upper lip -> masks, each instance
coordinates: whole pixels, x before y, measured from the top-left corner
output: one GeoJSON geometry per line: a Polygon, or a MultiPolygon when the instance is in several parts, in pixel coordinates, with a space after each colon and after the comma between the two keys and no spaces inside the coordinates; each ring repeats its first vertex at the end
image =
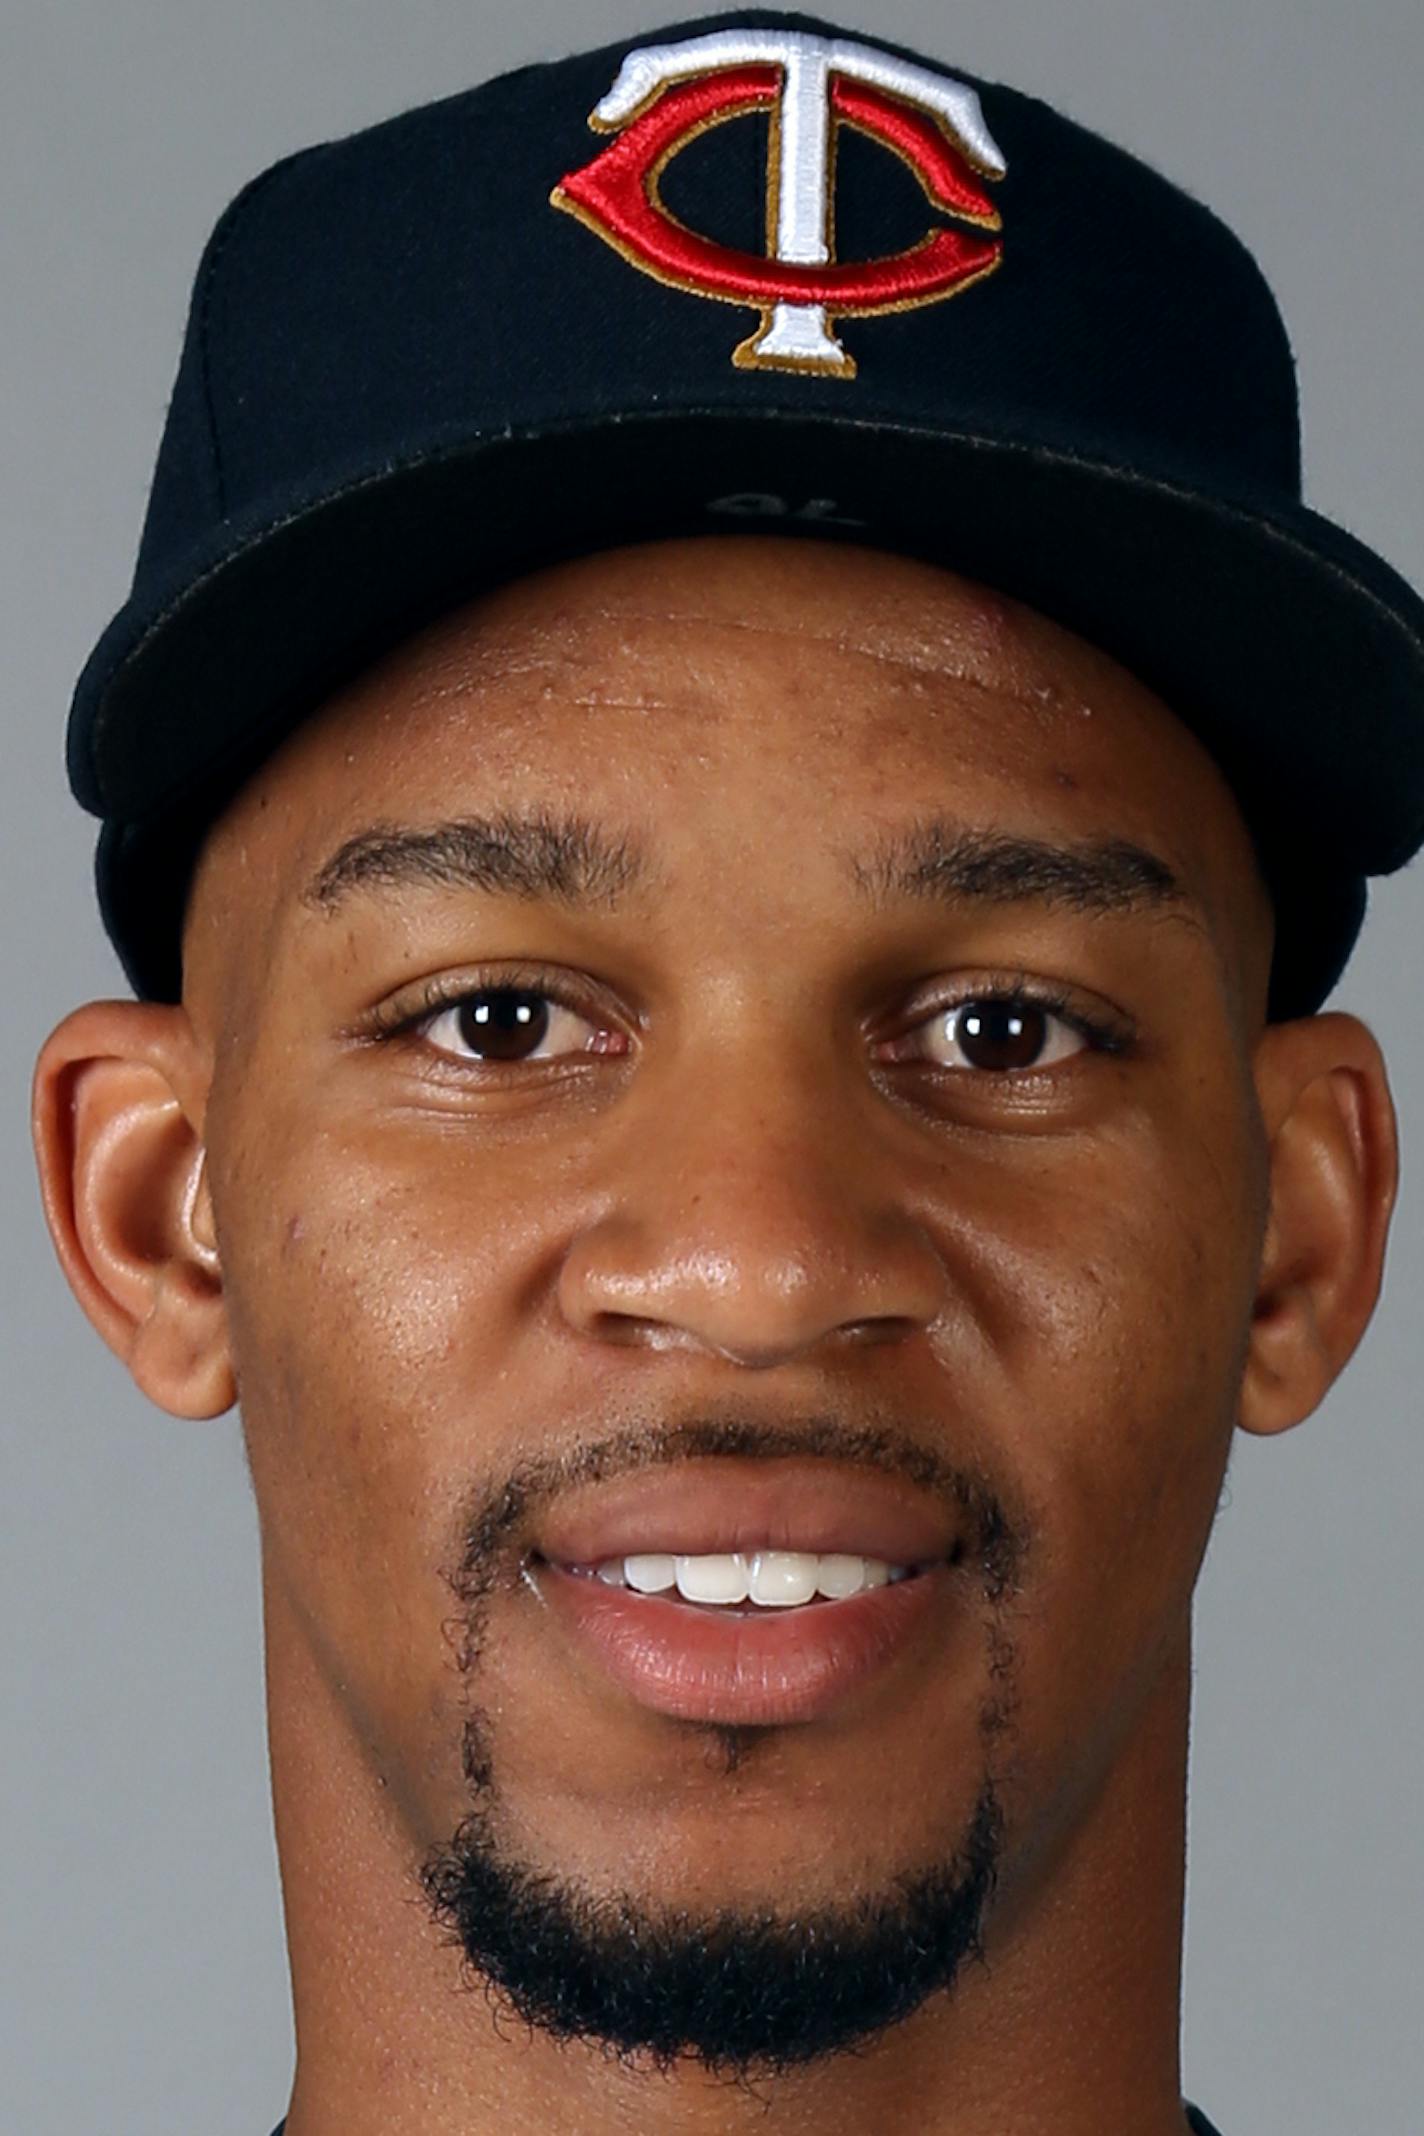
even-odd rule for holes
{"type": "Polygon", "coordinates": [[[886,1473],[825,1460],[786,1459],[751,1463],[736,1457],[692,1457],[676,1464],[578,1488],[542,1522],[535,1546],[542,1557],[555,1564],[591,1564],[649,1551],[693,1556],[766,1548],[810,1553],[861,1555],[908,1566],[948,1556],[961,1535],[959,1524],[945,1507],[886,1473]]]}

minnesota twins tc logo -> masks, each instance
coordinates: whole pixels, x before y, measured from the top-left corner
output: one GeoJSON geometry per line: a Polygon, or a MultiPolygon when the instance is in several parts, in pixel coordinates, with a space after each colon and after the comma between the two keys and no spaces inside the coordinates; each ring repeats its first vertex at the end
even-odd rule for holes
{"type": "Polygon", "coordinates": [[[836,128],[852,125],[904,159],[934,206],[981,231],[999,231],[1000,219],[977,178],[1002,178],[1006,167],[970,87],[862,43],[773,30],[734,30],[632,51],[588,123],[619,138],[588,164],[566,175],[550,197],[554,205],[578,217],[640,269],[685,291],[759,309],[761,326],[733,352],[735,364],[851,378],[856,366],[831,328],[833,319],[905,309],[942,300],[990,274],[1000,264],[1001,243],[960,228],[939,227],[899,254],[870,261],[837,263],[831,249],[836,128]],[[772,114],[771,147],[767,176],[766,257],[716,244],[675,220],[659,197],[659,178],[666,165],[704,129],[763,108],[772,114]]]}

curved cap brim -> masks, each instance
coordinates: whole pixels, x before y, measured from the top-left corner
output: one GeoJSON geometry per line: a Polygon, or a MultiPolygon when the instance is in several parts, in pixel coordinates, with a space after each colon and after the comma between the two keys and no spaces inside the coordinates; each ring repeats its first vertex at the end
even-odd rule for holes
{"type": "Polygon", "coordinates": [[[132,604],[115,619],[80,678],[70,728],[70,777],[81,802],[108,822],[100,895],[130,976],[145,994],[173,994],[182,898],[163,916],[156,851],[170,851],[169,878],[192,862],[193,842],[264,755],[333,689],[432,618],[483,589],[565,557],[644,539],[753,529],[855,541],[937,561],[1021,600],[1110,653],[1164,700],[1217,758],[1263,851],[1301,883],[1318,873],[1336,910],[1344,884],[1358,927],[1361,877],[1399,867],[1424,841],[1424,603],[1367,547],[1308,510],[1209,495],[1036,441],[715,407],[663,415],[643,410],[492,436],[436,437],[396,466],[354,467],[315,496],[275,498],[245,522],[231,522],[140,610],[132,604]]]}

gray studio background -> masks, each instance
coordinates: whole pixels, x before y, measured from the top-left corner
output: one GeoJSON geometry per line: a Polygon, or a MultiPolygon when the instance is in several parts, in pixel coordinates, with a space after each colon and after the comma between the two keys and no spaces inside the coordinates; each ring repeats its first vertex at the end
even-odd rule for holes
{"type": "MultiPolygon", "coordinates": [[[[89,898],[91,832],[62,783],[61,727],[77,668],[125,591],[197,254],[217,213],[245,178],[281,153],[519,63],[674,18],[654,0],[97,0],[8,0],[0,72],[5,761],[1,792],[3,1343],[3,2001],[0,2005],[0,2131],[65,2136],[265,2136],[287,2099],[292,2043],[263,1741],[256,1537],[235,1419],[184,1425],[150,1411],[80,1318],[42,1236],[25,1125],[29,1068],[41,1036],[76,1001],[120,989],[89,898]]],[[[1369,1019],[1393,1060],[1407,1170],[1386,1295],[1363,1352],[1318,1417],[1281,1443],[1240,1445],[1201,1591],[1184,2041],[1187,2088],[1231,2136],[1415,2136],[1424,2124],[1424,1852],[1421,1848],[1424,1451],[1419,1428],[1424,1262],[1424,870],[1385,885],[1339,1002],[1369,1019]]],[[[1282,301],[1300,356],[1310,497],[1424,585],[1424,8],[1396,0],[830,0],[823,12],[1039,93],[1144,154],[1223,213],[1255,248],[1282,301]]]]}

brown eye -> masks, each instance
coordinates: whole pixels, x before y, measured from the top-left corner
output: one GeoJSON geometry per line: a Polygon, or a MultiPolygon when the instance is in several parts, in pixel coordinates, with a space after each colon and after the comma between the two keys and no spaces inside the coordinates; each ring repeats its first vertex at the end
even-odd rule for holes
{"type": "Polygon", "coordinates": [[[926,1035],[942,1044],[948,1057],[940,1060],[941,1066],[991,1073],[1005,1073],[1049,1066],[1082,1050],[1087,1041],[1062,1017],[1043,1005],[1022,999],[989,997],[960,1003],[935,1015],[923,1028],[926,1035]]]}
{"type": "Polygon", "coordinates": [[[480,988],[433,1015],[421,1027],[427,1042],[446,1055],[491,1065],[519,1064],[529,1060],[590,1051],[589,1035],[597,1028],[543,991],[504,987],[480,988]],[[553,1053],[542,1051],[554,1039],[553,1053]]]}

